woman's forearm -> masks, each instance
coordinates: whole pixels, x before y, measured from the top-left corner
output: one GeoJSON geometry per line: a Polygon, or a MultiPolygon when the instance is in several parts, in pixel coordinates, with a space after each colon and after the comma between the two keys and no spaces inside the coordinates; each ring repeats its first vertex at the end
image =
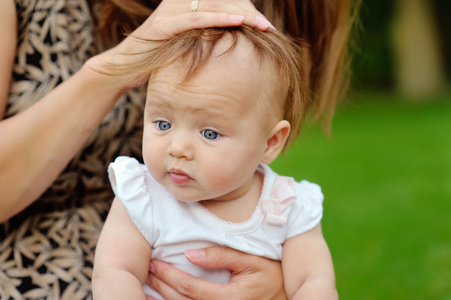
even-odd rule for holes
{"type": "Polygon", "coordinates": [[[39,101],[21,113],[0,122],[0,222],[4,221],[24,209],[40,196],[50,185],[96,129],[120,96],[123,90],[117,84],[115,78],[95,72],[89,65],[85,64],[73,77],[61,84],[39,101]]]}

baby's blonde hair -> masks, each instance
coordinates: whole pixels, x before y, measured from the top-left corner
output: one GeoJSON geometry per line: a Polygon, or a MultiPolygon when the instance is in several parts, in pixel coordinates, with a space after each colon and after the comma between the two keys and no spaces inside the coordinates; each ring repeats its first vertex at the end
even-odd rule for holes
{"type": "Polygon", "coordinates": [[[140,55],[140,60],[131,65],[125,67],[113,66],[113,72],[128,76],[130,81],[134,81],[138,78],[148,78],[153,74],[164,68],[169,66],[181,60],[187,68],[180,85],[192,79],[208,63],[209,59],[213,57],[213,53],[219,41],[226,37],[230,37],[230,45],[220,56],[232,51],[237,46],[239,38],[242,37],[250,42],[260,63],[268,63],[276,73],[272,77],[266,76],[271,79],[268,95],[272,112],[279,112],[277,118],[287,120],[291,126],[291,131],[285,146],[289,146],[298,134],[306,113],[308,106],[309,91],[304,83],[304,76],[301,72],[302,54],[301,43],[295,43],[292,38],[278,31],[261,32],[245,26],[240,27],[196,29],[185,32],[168,39],[156,41],[142,40],[144,42],[156,43],[156,47],[150,51],[140,55]]]}

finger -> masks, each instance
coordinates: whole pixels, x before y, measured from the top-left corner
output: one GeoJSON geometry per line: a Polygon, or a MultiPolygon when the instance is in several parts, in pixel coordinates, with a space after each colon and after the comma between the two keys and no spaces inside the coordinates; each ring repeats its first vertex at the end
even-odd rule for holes
{"type": "Polygon", "coordinates": [[[236,12],[236,14],[228,14],[223,12],[219,13],[207,12],[197,11],[199,12],[185,14],[183,18],[174,18],[173,22],[180,26],[177,30],[183,31],[195,28],[224,27],[231,27],[243,25],[243,24],[262,31],[266,31],[270,28],[276,29],[274,27],[264,16],[260,15],[251,14],[241,11],[236,12]],[[181,22],[181,24],[177,23],[181,22]]]}
{"type": "MultiPolygon", "coordinates": [[[[258,15],[263,16],[255,7],[251,1],[245,1],[241,0],[235,1],[213,0],[198,0],[196,12],[214,12],[218,13],[221,12],[231,14],[239,13],[248,14],[249,16],[254,15],[254,16],[258,15]]],[[[191,6],[195,2],[190,0],[186,3],[181,1],[178,2],[177,5],[171,6],[171,10],[175,15],[190,11],[193,12],[191,6]],[[174,12],[175,8],[178,12],[174,12]]]]}
{"type": "Polygon", "coordinates": [[[244,16],[243,24],[263,31],[271,28],[275,29],[273,25],[268,21],[264,15],[260,13],[250,1],[242,1],[242,0],[233,2],[217,1],[212,1],[200,0],[198,3],[198,12],[220,12],[227,13],[230,15],[237,15],[244,16]]]}
{"type": "Polygon", "coordinates": [[[153,260],[152,262],[154,266],[154,276],[151,276],[150,281],[150,286],[159,292],[166,299],[196,299],[200,300],[207,299],[231,299],[238,299],[235,297],[231,297],[231,295],[238,295],[238,290],[235,284],[226,285],[215,283],[192,276],[164,262],[153,260]]]}
{"type": "Polygon", "coordinates": [[[177,299],[186,300],[190,298],[188,298],[178,292],[177,291],[177,290],[173,288],[162,280],[161,280],[151,273],[147,282],[150,287],[154,290],[158,292],[164,299],[177,299]]]}
{"type": "MultiPolygon", "coordinates": [[[[276,30],[276,28],[264,17],[260,16],[256,16],[255,22],[256,20],[256,25],[254,26],[253,27],[256,29],[263,31],[265,31],[271,28],[271,29],[276,30]]],[[[247,25],[249,24],[244,23],[247,25]]],[[[251,25],[248,26],[250,26],[252,27],[251,25]]]]}
{"type": "Polygon", "coordinates": [[[228,27],[239,26],[243,24],[244,16],[240,15],[230,15],[226,13],[195,12],[197,13],[187,13],[185,14],[167,18],[162,18],[155,20],[153,25],[155,33],[139,33],[138,36],[143,37],[151,36],[155,39],[164,38],[162,39],[169,38],[179,33],[189,30],[197,28],[224,27],[228,27]]]}
{"type": "Polygon", "coordinates": [[[201,267],[213,269],[222,268],[226,268],[233,271],[237,273],[241,273],[247,270],[249,266],[256,267],[260,266],[260,260],[257,261],[257,257],[240,251],[229,248],[216,246],[203,249],[189,250],[186,251],[185,254],[189,261],[201,267]]]}

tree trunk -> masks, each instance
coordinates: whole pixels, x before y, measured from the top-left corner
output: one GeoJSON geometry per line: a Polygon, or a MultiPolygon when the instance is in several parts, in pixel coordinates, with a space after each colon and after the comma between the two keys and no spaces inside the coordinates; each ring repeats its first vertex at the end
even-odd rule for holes
{"type": "Polygon", "coordinates": [[[424,98],[430,95],[440,92],[444,86],[445,80],[444,63],[440,45],[440,40],[433,10],[431,0],[397,0],[393,28],[393,48],[395,61],[396,83],[398,90],[405,95],[416,98],[424,98]]]}

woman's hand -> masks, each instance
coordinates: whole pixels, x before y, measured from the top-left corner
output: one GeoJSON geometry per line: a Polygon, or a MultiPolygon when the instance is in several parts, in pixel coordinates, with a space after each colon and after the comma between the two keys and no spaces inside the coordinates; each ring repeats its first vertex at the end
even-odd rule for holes
{"type": "Polygon", "coordinates": [[[286,299],[284,290],[281,266],[279,262],[248,254],[228,248],[218,247],[212,247],[201,250],[190,250],[186,252],[187,258],[194,264],[206,268],[214,269],[221,268],[226,268],[232,271],[231,281],[227,284],[219,284],[210,282],[187,274],[166,263],[156,260],[152,261],[152,269],[148,279],[148,283],[153,289],[157,291],[166,299],[195,299],[199,300],[210,299],[286,299]]]}
{"type": "MultiPolygon", "coordinates": [[[[198,28],[221,27],[239,26],[243,24],[253,27],[259,30],[266,30],[272,26],[266,19],[254,6],[250,0],[198,0],[197,12],[192,12],[191,8],[192,0],[163,0],[152,14],[147,18],[145,22],[134,31],[117,46],[101,54],[94,57],[87,63],[89,67],[102,73],[111,74],[111,70],[119,69],[123,66],[129,66],[140,59],[139,53],[145,53],[151,50],[154,44],[146,42],[148,40],[155,40],[168,39],[179,33],[192,29],[198,28]]],[[[138,86],[145,82],[147,78],[140,78],[131,82],[122,81],[115,78],[116,88],[118,83],[125,86],[119,88],[124,90],[138,86]]]]}
{"type": "Polygon", "coordinates": [[[190,29],[198,28],[219,27],[238,26],[244,24],[260,30],[266,30],[272,26],[260,12],[258,11],[250,0],[199,0],[196,13],[191,11],[192,0],[163,0],[151,16],[137,29],[136,34],[141,37],[145,38],[160,39],[169,38],[177,34],[190,29]]]}

